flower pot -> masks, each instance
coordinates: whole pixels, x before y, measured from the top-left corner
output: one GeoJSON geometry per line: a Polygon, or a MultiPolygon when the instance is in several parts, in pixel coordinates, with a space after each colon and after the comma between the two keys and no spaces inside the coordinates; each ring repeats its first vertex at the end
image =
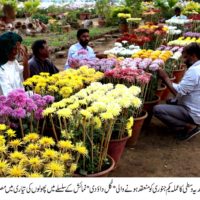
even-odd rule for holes
{"type": "Polygon", "coordinates": [[[163,94],[163,93],[167,88],[168,87],[164,84],[160,84],[162,85],[157,89],[156,94],[156,96],[159,96],[161,98],[163,94]]]}
{"type": "Polygon", "coordinates": [[[181,80],[185,72],[185,68],[180,68],[182,69],[176,70],[173,71],[173,75],[175,78],[174,83],[179,83],[181,80]]]}
{"type": "MultiPolygon", "coordinates": [[[[167,87],[165,91],[164,89],[162,96],[161,95],[161,100],[164,100],[165,101],[168,97],[170,93],[170,91],[167,87]]],[[[175,77],[169,79],[173,82],[175,81],[175,77]]]]}
{"type": "Polygon", "coordinates": [[[114,169],[115,165],[115,161],[111,156],[107,155],[108,158],[110,159],[111,163],[110,167],[100,172],[92,174],[87,175],[86,177],[107,177],[110,172],[114,169]]]}
{"type": "Polygon", "coordinates": [[[125,147],[126,143],[129,138],[129,136],[125,137],[121,139],[118,139],[110,140],[108,150],[108,155],[109,155],[114,159],[115,163],[115,167],[116,167],[121,157],[125,147]]]}
{"type": "Polygon", "coordinates": [[[147,128],[150,122],[153,115],[153,107],[158,104],[159,104],[160,98],[159,96],[155,96],[155,99],[151,101],[148,101],[144,102],[144,107],[142,108],[148,112],[148,116],[145,120],[144,122],[144,126],[143,127],[147,128]]]}
{"type": "Polygon", "coordinates": [[[147,117],[148,115],[149,114],[145,111],[144,110],[141,117],[134,118],[134,124],[132,130],[132,135],[128,140],[126,144],[127,147],[131,147],[135,145],[136,145],[138,139],[141,132],[142,127],[144,123],[144,121],[147,117]]]}
{"type": "Polygon", "coordinates": [[[119,31],[122,33],[128,32],[128,24],[119,24],[119,31]]]}

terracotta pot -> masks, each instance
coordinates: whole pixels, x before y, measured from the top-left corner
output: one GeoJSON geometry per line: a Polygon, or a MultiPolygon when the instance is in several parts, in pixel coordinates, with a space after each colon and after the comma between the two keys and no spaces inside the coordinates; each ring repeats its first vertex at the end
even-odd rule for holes
{"type": "Polygon", "coordinates": [[[173,71],[173,75],[175,78],[174,83],[179,83],[181,80],[185,72],[185,68],[180,68],[182,69],[176,70],[173,71]]]}
{"type": "Polygon", "coordinates": [[[110,140],[108,150],[108,155],[109,155],[114,159],[115,163],[115,167],[116,167],[121,157],[125,147],[126,143],[129,138],[129,136],[125,137],[121,139],[118,139],[110,140]]]}
{"type": "MultiPolygon", "coordinates": [[[[164,100],[165,101],[168,97],[170,93],[170,91],[167,87],[165,91],[164,89],[162,96],[161,95],[161,100],[164,100]]],[[[173,82],[175,81],[175,77],[169,79],[173,82]]]]}
{"type": "Polygon", "coordinates": [[[161,98],[163,94],[163,93],[167,88],[168,87],[164,84],[160,84],[162,85],[157,89],[156,94],[156,96],[159,96],[161,98]]]}
{"type": "Polygon", "coordinates": [[[111,163],[110,167],[107,169],[97,173],[87,175],[86,177],[107,177],[110,172],[114,169],[115,165],[115,161],[114,160],[111,156],[107,155],[108,158],[110,159],[111,163]]]}
{"type": "Polygon", "coordinates": [[[144,102],[144,107],[142,108],[148,112],[148,113],[152,112],[154,106],[158,104],[160,99],[160,97],[156,95],[155,100],[149,101],[144,102]]]}
{"type": "Polygon", "coordinates": [[[122,33],[128,32],[128,24],[119,24],[119,31],[122,33]]]}
{"type": "Polygon", "coordinates": [[[155,99],[156,100],[144,102],[144,107],[142,108],[148,112],[148,117],[145,119],[143,127],[147,128],[148,127],[153,115],[153,107],[158,104],[159,104],[160,98],[159,96],[156,96],[155,99]]]}
{"type": "Polygon", "coordinates": [[[126,144],[127,147],[132,147],[132,146],[136,145],[138,139],[141,132],[142,127],[145,119],[146,119],[148,115],[149,114],[145,111],[144,110],[141,117],[134,118],[134,125],[132,129],[132,135],[128,140],[126,144]]]}

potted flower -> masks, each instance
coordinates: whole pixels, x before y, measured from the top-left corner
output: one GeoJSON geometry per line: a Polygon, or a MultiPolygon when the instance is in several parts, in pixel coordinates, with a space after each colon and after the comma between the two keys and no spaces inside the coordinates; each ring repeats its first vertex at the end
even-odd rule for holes
{"type": "MultiPolygon", "coordinates": [[[[80,175],[95,176],[102,176],[104,169],[106,175],[114,166],[114,160],[108,156],[108,149],[111,136],[116,125],[125,109],[136,106],[134,105],[139,101],[135,94],[136,92],[134,88],[128,88],[123,85],[114,86],[110,83],[106,84],[95,82],[86,88],[81,90],[72,96],[54,104],[43,112],[44,116],[51,116],[58,119],[58,125],[62,135],[69,139],[73,134],[73,141],[81,141],[88,151],[87,155],[80,157],[79,163],[77,171],[80,175]]],[[[131,135],[131,131],[130,116],[126,115],[124,119],[125,127],[123,129],[121,136],[126,132],[131,135]]]]}
{"type": "Polygon", "coordinates": [[[9,93],[7,97],[3,96],[0,96],[0,103],[1,111],[0,115],[1,117],[1,121],[0,123],[4,123],[9,126],[17,130],[21,133],[21,137],[24,137],[27,132],[39,132],[40,124],[41,121],[43,117],[42,114],[43,110],[47,107],[54,101],[54,97],[52,96],[47,95],[42,97],[42,96],[36,94],[29,97],[25,92],[24,90],[19,89],[13,91],[9,93]]]}
{"type": "Polygon", "coordinates": [[[111,1],[107,0],[96,0],[96,2],[95,6],[96,12],[98,16],[98,23],[100,27],[104,26],[106,22],[105,18],[106,18],[107,13],[109,13],[110,6],[109,3],[111,1]]]}
{"type": "MultiPolygon", "coordinates": [[[[147,116],[147,112],[143,112],[143,105],[146,94],[148,90],[148,85],[151,78],[151,74],[147,73],[146,73],[141,69],[133,69],[134,66],[135,68],[138,62],[137,60],[133,61],[133,59],[127,58],[120,62],[120,63],[119,67],[107,72],[105,72],[105,82],[111,82],[115,84],[120,83],[124,84],[128,87],[136,85],[140,87],[142,89],[137,92],[137,96],[142,100],[137,102],[139,103],[140,102],[141,103],[134,107],[134,110],[131,110],[131,113],[134,118],[134,125],[132,129],[132,135],[128,140],[127,144],[128,146],[132,146],[136,144],[139,137],[144,120],[147,116]]],[[[135,89],[137,88],[136,86],[135,89]]]]}
{"type": "Polygon", "coordinates": [[[130,18],[131,18],[131,14],[127,13],[118,13],[117,18],[118,16],[119,22],[119,29],[121,33],[128,32],[128,26],[127,19],[130,18]]]}
{"type": "Polygon", "coordinates": [[[55,97],[55,101],[58,101],[69,96],[78,91],[92,82],[97,81],[103,78],[103,73],[95,71],[94,69],[91,69],[86,66],[81,66],[78,70],[70,69],[51,76],[47,73],[40,73],[40,75],[36,75],[28,79],[23,83],[26,88],[26,90],[30,90],[34,92],[35,93],[43,95],[51,95],[55,97]]]}
{"type": "Polygon", "coordinates": [[[36,133],[29,133],[24,137],[20,139],[16,138],[16,134],[14,130],[11,129],[4,124],[0,124],[0,130],[1,134],[0,141],[0,158],[1,156],[0,165],[0,177],[27,177],[31,178],[52,177],[66,177],[73,176],[77,168],[77,164],[81,155],[88,151],[82,144],[78,143],[74,143],[70,140],[61,140],[56,143],[53,138],[49,137],[42,137],[36,133]]]}

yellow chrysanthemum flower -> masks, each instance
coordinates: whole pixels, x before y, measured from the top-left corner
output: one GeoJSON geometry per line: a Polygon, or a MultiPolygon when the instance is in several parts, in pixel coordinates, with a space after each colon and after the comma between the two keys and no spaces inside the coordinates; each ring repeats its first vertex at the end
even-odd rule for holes
{"type": "Polygon", "coordinates": [[[34,142],[38,141],[40,137],[39,136],[37,133],[30,133],[24,137],[23,140],[23,141],[27,143],[28,142],[34,142]]]}
{"type": "Polygon", "coordinates": [[[87,119],[93,118],[91,117],[93,116],[92,113],[86,110],[83,110],[83,108],[80,112],[80,114],[86,118],[87,119]]]}
{"type": "Polygon", "coordinates": [[[7,161],[1,160],[0,161],[0,176],[3,177],[1,176],[6,176],[8,172],[9,168],[9,165],[7,161]]]}
{"type": "Polygon", "coordinates": [[[44,177],[42,174],[38,173],[30,173],[32,174],[28,174],[27,177],[32,178],[40,178],[44,177]]]}
{"type": "Polygon", "coordinates": [[[0,124],[0,131],[3,131],[7,129],[6,125],[4,124],[0,124]]]}
{"type": "Polygon", "coordinates": [[[64,108],[59,110],[58,109],[57,114],[59,117],[70,118],[72,114],[72,110],[68,108],[64,108]]]}
{"type": "Polygon", "coordinates": [[[49,85],[48,87],[48,91],[51,92],[58,92],[59,88],[54,85],[49,85]]]}
{"type": "Polygon", "coordinates": [[[7,153],[7,146],[3,145],[0,145],[0,153],[1,157],[2,155],[7,153]]]}
{"type": "Polygon", "coordinates": [[[64,176],[65,168],[63,164],[59,162],[51,161],[53,162],[48,163],[45,167],[45,173],[47,173],[47,176],[56,177],[62,177],[64,176]]]}
{"type": "Polygon", "coordinates": [[[11,162],[17,163],[21,160],[27,157],[26,156],[26,155],[21,152],[17,151],[14,151],[14,152],[10,154],[10,158],[11,162]]]}
{"type": "Polygon", "coordinates": [[[11,129],[9,129],[6,131],[6,135],[7,134],[9,138],[16,137],[16,136],[15,132],[17,132],[11,129]]]}
{"type": "Polygon", "coordinates": [[[72,159],[72,155],[68,153],[63,153],[65,154],[61,154],[59,158],[62,162],[65,162],[72,159]]]}
{"type": "Polygon", "coordinates": [[[23,144],[21,140],[20,139],[16,139],[11,141],[8,143],[9,146],[15,149],[16,149],[23,144]]]}
{"type": "Polygon", "coordinates": [[[140,94],[141,92],[141,88],[137,86],[131,86],[129,89],[129,90],[131,93],[132,94],[136,96],[140,94]]]}
{"type": "Polygon", "coordinates": [[[56,159],[58,156],[58,152],[54,150],[50,149],[45,149],[45,150],[42,154],[42,158],[46,160],[56,159]]]}
{"type": "Polygon", "coordinates": [[[80,143],[76,143],[76,147],[75,145],[74,150],[81,154],[82,155],[86,156],[88,154],[88,150],[86,148],[81,141],[80,143]]]}
{"type": "Polygon", "coordinates": [[[58,142],[58,147],[63,151],[74,149],[72,148],[74,147],[71,141],[69,140],[64,140],[66,141],[62,140],[58,142]]]}
{"type": "Polygon", "coordinates": [[[20,165],[16,165],[12,166],[9,170],[8,173],[10,177],[25,177],[26,173],[26,170],[20,165]]]}
{"type": "Polygon", "coordinates": [[[41,71],[40,76],[48,77],[50,74],[47,72],[42,72],[41,71]]]}
{"type": "Polygon", "coordinates": [[[64,86],[66,87],[62,87],[59,92],[60,95],[62,95],[62,97],[66,98],[70,96],[71,95],[73,91],[71,87],[68,87],[64,86]]]}
{"type": "Polygon", "coordinates": [[[133,107],[138,108],[140,108],[142,104],[141,98],[140,100],[138,97],[134,97],[132,100],[132,103],[133,107]]]}
{"type": "Polygon", "coordinates": [[[114,115],[113,117],[112,113],[108,112],[104,112],[106,113],[103,113],[100,115],[103,120],[112,119],[114,119],[114,115]]]}
{"type": "Polygon", "coordinates": [[[53,138],[49,137],[43,137],[39,140],[39,144],[44,148],[49,148],[50,146],[54,146],[55,144],[55,140],[54,142],[53,138]]]}
{"type": "Polygon", "coordinates": [[[30,80],[28,79],[22,83],[24,84],[22,85],[26,86],[30,86],[30,88],[33,84],[34,83],[30,80]]]}
{"type": "Polygon", "coordinates": [[[25,152],[29,154],[33,155],[37,154],[40,150],[39,145],[37,144],[32,143],[30,144],[25,148],[25,152]]]}
{"type": "Polygon", "coordinates": [[[77,164],[73,163],[72,163],[70,167],[70,173],[72,173],[72,174],[76,171],[77,167],[77,164]]]}
{"type": "Polygon", "coordinates": [[[5,144],[5,140],[6,141],[4,136],[2,135],[0,135],[0,146],[5,144]]]}
{"type": "Polygon", "coordinates": [[[100,129],[102,125],[101,119],[98,117],[96,115],[93,119],[93,121],[95,124],[94,128],[96,129],[100,129]]]}
{"type": "Polygon", "coordinates": [[[67,102],[63,101],[66,99],[64,99],[58,102],[54,102],[51,106],[53,108],[64,108],[65,107],[67,102]]]}
{"type": "Polygon", "coordinates": [[[32,157],[28,159],[28,162],[31,170],[32,169],[33,171],[37,171],[41,169],[43,164],[42,160],[37,156],[38,157],[32,157]]]}
{"type": "Polygon", "coordinates": [[[48,109],[47,107],[44,111],[43,109],[43,113],[42,111],[43,116],[47,116],[55,112],[56,110],[56,108],[50,107],[48,109]]]}
{"type": "Polygon", "coordinates": [[[127,133],[128,131],[128,136],[131,137],[132,135],[132,129],[134,122],[134,121],[133,117],[130,117],[126,125],[127,133]]]}

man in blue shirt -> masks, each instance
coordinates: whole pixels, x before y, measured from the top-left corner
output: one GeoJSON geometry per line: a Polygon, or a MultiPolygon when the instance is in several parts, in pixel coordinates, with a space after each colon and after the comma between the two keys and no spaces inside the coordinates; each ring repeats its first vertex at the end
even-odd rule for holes
{"type": "Polygon", "coordinates": [[[80,29],[77,31],[77,35],[78,43],[77,43],[73,45],[69,48],[67,61],[65,65],[65,69],[67,69],[71,67],[73,68],[77,68],[81,66],[78,66],[78,61],[81,60],[85,59],[88,60],[98,57],[99,58],[103,58],[107,57],[107,56],[103,54],[99,54],[97,55],[95,54],[93,49],[89,46],[88,45],[90,38],[89,34],[89,30],[87,29],[80,29]]]}
{"type": "Polygon", "coordinates": [[[158,75],[164,82],[172,93],[176,98],[176,101],[167,102],[170,104],[164,104],[158,105],[154,107],[154,115],[163,122],[167,125],[172,128],[178,129],[182,128],[183,130],[177,135],[179,140],[187,140],[191,138],[200,132],[200,46],[196,43],[192,43],[185,47],[184,47],[182,55],[184,63],[185,63],[188,69],[184,76],[179,84],[171,83],[171,82],[166,72],[161,69],[158,70],[158,75]]]}
{"type": "Polygon", "coordinates": [[[77,31],[77,35],[78,43],[77,43],[73,45],[69,48],[67,61],[65,65],[65,69],[72,67],[73,68],[79,67],[80,66],[76,66],[76,61],[83,59],[91,59],[96,58],[96,56],[92,48],[89,46],[88,45],[90,37],[89,36],[89,30],[87,29],[80,29],[77,31]]]}

